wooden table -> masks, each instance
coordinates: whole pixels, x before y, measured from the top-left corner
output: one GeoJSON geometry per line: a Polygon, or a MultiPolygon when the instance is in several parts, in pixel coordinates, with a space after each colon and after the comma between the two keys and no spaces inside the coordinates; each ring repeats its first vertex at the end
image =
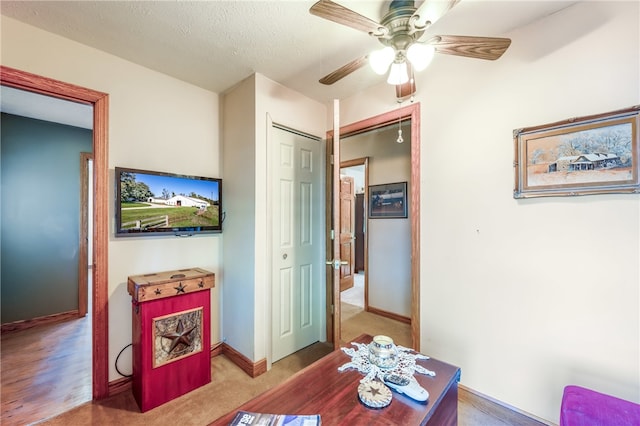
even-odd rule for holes
{"type": "MultiPolygon", "coordinates": [[[[350,357],[341,350],[336,350],[297,373],[284,382],[240,406],[215,421],[210,425],[228,425],[239,410],[254,412],[286,414],[320,414],[323,426],[334,425],[420,425],[445,426],[457,424],[457,397],[460,374],[459,368],[434,359],[419,360],[418,364],[436,373],[435,377],[426,376],[418,373],[414,376],[430,395],[426,403],[418,402],[394,391],[391,405],[381,409],[371,409],[365,406],[359,401],[357,390],[359,382],[364,376],[356,370],[337,371],[339,367],[350,361],[350,357]]],[[[355,341],[368,344],[373,338],[368,335],[362,335],[355,341]]]]}

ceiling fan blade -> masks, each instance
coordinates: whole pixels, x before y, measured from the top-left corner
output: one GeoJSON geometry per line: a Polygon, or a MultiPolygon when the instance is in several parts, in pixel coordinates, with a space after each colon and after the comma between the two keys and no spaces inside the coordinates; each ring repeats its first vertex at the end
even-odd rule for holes
{"type": "Polygon", "coordinates": [[[320,83],[327,85],[331,85],[367,64],[368,60],[368,56],[366,55],[352,61],[341,67],[319,80],[320,83]]]}
{"type": "Polygon", "coordinates": [[[375,35],[386,32],[384,26],[352,10],[338,4],[330,0],[320,0],[309,9],[310,13],[325,19],[368,33],[375,35]]]}
{"type": "Polygon", "coordinates": [[[422,30],[436,22],[457,4],[461,0],[425,0],[413,14],[411,19],[415,19],[415,25],[418,30],[422,30]]]}
{"type": "Polygon", "coordinates": [[[495,60],[501,57],[510,45],[512,40],[505,38],[483,37],[459,36],[445,35],[447,36],[433,36],[427,43],[435,47],[437,53],[441,53],[459,56],[489,60],[495,60]]]}

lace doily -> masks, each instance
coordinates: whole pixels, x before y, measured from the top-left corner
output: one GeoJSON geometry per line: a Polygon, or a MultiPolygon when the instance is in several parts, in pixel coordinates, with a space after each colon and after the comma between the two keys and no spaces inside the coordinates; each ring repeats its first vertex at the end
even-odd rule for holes
{"type": "Polygon", "coordinates": [[[417,353],[413,353],[412,349],[401,346],[396,346],[398,351],[398,363],[396,367],[388,369],[383,369],[374,364],[369,361],[369,349],[367,344],[353,342],[350,344],[356,347],[356,349],[352,348],[342,347],[341,350],[347,355],[351,357],[351,361],[337,368],[341,372],[348,369],[356,369],[366,376],[359,382],[363,383],[377,378],[384,382],[384,376],[391,373],[408,376],[412,376],[416,373],[418,373],[434,377],[436,373],[421,366],[415,362],[419,359],[427,360],[430,357],[417,353]]]}

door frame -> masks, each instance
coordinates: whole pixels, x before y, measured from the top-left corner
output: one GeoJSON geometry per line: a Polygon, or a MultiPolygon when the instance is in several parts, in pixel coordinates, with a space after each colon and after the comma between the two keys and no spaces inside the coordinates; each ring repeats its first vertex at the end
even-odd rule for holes
{"type": "MultiPolygon", "coordinates": [[[[400,120],[411,120],[411,168],[410,201],[411,253],[411,325],[412,347],[420,352],[420,102],[400,108],[340,127],[339,132],[336,139],[355,135],[396,123],[400,120]]],[[[335,349],[340,347],[341,333],[340,329],[341,323],[340,309],[334,308],[340,304],[339,281],[335,283],[334,274],[327,273],[327,340],[333,343],[335,349]]],[[[333,161],[334,149],[334,130],[329,130],[327,134],[327,191],[326,205],[327,219],[332,218],[332,203],[334,199],[333,189],[336,185],[336,174],[332,172],[334,168],[340,168],[339,157],[333,161]]],[[[335,228],[331,220],[327,220],[327,260],[332,258],[332,249],[331,230],[335,228]]]]}
{"type": "Polygon", "coordinates": [[[108,210],[108,119],[109,95],[104,93],[0,65],[0,84],[18,89],[93,106],[93,154],[94,158],[93,177],[93,193],[94,201],[93,218],[92,301],[93,316],[92,321],[92,386],[94,401],[109,396],[108,370],[108,229],[109,223],[108,210]]]}
{"type": "Polygon", "coordinates": [[[78,317],[84,317],[88,311],[88,244],[89,236],[88,231],[89,223],[88,212],[89,200],[88,177],[89,161],[93,161],[93,154],[86,152],[80,152],[80,217],[79,240],[78,273],[78,317]]]}

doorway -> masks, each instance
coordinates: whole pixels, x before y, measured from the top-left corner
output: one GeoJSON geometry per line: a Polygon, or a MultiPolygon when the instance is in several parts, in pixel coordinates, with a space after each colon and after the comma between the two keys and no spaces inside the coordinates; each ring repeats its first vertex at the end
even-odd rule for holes
{"type": "MultiPolygon", "coordinates": [[[[345,289],[341,286],[341,298],[342,321],[361,310],[366,311],[368,307],[367,294],[367,243],[366,216],[367,195],[365,190],[368,186],[368,158],[364,157],[340,162],[340,175],[351,178],[354,182],[353,199],[353,213],[351,226],[353,234],[353,256],[350,260],[350,267],[353,272],[352,287],[345,289]]],[[[341,254],[341,259],[345,258],[341,254]]]]}
{"type": "MultiPolygon", "coordinates": [[[[340,127],[340,139],[401,122],[409,122],[411,131],[410,142],[410,174],[408,195],[410,236],[410,314],[412,347],[420,350],[420,249],[419,245],[420,237],[420,140],[420,103],[415,103],[395,110],[357,122],[340,127]]],[[[340,347],[341,337],[340,325],[341,321],[340,309],[333,309],[340,304],[339,288],[332,274],[327,274],[327,293],[329,302],[327,306],[327,330],[328,340],[333,342],[335,348],[340,347]]],[[[340,155],[340,147],[334,144],[333,131],[328,131],[327,136],[327,163],[331,165],[331,157],[340,155]]],[[[338,188],[335,176],[333,182],[328,178],[327,187],[327,212],[331,211],[331,202],[335,199],[333,188],[338,188]]],[[[331,231],[336,225],[328,224],[327,235],[331,235],[331,231]]],[[[327,258],[332,259],[332,249],[327,247],[327,258]]],[[[337,175],[329,171],[328,176],[337,175]]]]}
{"type": "Polygon", "coordinates": [[[93,287],[91,291],[93,312],[92,323],[92,392],[94,400],[106,398],[109,394],[108,373],[108,208],[108,163],[107,159],[108,147],[108,94],[29,73],[0,65],[0,84],[19,89],[86,104],[93,106],[93,153],[94,157],[93,168],[93,216],[91,221],[93,226],[92,269],[91,280],[93,287]]]}

